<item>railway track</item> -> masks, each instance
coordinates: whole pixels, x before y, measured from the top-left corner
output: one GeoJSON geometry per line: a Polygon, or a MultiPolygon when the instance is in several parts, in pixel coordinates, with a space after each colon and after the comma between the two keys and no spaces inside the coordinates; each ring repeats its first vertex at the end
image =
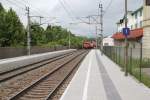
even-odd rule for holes
{"type": "Polygon", "coordinates": [[[66,61],[58,66],[58,67],[52,70],[48,73],[40,78],[34,82],[29,86],[25,88],[21,91],[12,97],[8,99],[11,100],[50,100],[51,97],[54,93],[55,95],[56,90],[58,89],[60,85],[62,85],[65,80],[69,77],[72,72],[82,60],[88,52],[86,51],[85,53],[81,52],[77,54],[72,58],[67,61],[66,61]]]}
{"type": "Polygon", "coordinates": [[[42,61],[32,64],[18,68],[11,70],[6,72],[0,73],[0,83],[3,82],[4,82],[11,79],[12,78],[13,78],[20,75],[28,72],[41,67],[44,65],[51,63],[57,60],[65,58],[65,57],[73,54],[74,53],[76,52],[71,52],[73,53],[69,53],[64,55],[58,56],[54,58],[52,58],[42,61]]]}

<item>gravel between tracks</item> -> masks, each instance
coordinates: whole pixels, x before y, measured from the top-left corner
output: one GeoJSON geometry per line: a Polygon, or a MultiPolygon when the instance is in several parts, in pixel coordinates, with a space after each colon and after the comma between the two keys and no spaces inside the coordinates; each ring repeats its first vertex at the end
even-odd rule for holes
{"type": "Polygon", "coordinates": [[[7,99],[20,91],[31,84],[32,84],[33,81],[38,79],[42,76],[49,72],[51,70],[58,66],[58,65],[63,63],[68,60],[74,57],[74,55],[76,55],[84,51],[80,51],[77,53],[75,53],[72,55],[56,61],[49,64],[45,65],[42,67],[38,69],[36,69],[30,72],[28,72],[17,77],[11,79],[11,80],[4,82],[0,84],[0,100],[9,100],[7,99]]]}
{"type": "MultiPolygon", "coordinates": [[[[56,94],[51,95],[53,96],[48,100],[59,100],[67,87],[75,74],[79,67],[79,64],[73,71],[71,74],[63,83],[59,88],[60,89],[56,89],[58,90],[54,93],[56,94]]],[[[86,55],[85,54],[85,56],[86,56],[86,55]]],[[[82,57],[82,59],[83,59],[83,58],[82,57]]]]}

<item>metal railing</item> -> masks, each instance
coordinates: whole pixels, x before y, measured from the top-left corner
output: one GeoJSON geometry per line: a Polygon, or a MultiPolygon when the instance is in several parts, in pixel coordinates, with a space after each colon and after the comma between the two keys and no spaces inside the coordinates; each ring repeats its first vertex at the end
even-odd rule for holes
{"type": "MultiPolygon", "coordinates": [[[[143,54],[142,52],[146,51],[146,50],[139,48],[130,48],[132,47],[128,48],[127,64],[127,69],[128,73],[129,73],[135,77],[141,82],[142,82],[149,87],[150,87],[150,57],[144,58],[143,59],[143,54]]],[[[107,56],[113,61],[120,66],[122,71],[125,71],[126,68],[125,63],[125,47],[117,47],[105,46],[103,51],[106,56],[107,56]]]]}

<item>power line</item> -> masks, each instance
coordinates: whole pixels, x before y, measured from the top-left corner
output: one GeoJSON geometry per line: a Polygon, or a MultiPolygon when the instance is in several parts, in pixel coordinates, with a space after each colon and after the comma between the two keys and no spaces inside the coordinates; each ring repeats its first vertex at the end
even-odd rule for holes
{"type": "Polygon", "coordinates": [[[81,18],[76,16],[76,12],[75,14],[74,10],[72,10],[71,6],[65,1],[67,0],[63,0],[68,6],[71,11],[75,17],[77,19],[83,22],[83,23],[87,23],[81,18]]]}
{"type": "Polygon", "coordinates": [[[88,23],[86,22],[81,18],[76,16],[75,12],[73,11],[71,6],[65,1],[67,0],[62,0],[64,3],[65,4],[67,5],[70,11],[75,18],[76,19],[82,21],[84,23],[88,23]]]}
{"type": "Polygon", "coordinates": [[[24,3],[20,1],[14,0],[15,1],[8,0],[4,0],[10,4],[14,5],[14,6],[19,8],[20,10],[20,8],[24,10],[25,12],[25,8],[21,7],[23,6],[26,7],[28,6],[24,3]]]}
{"type": "Polygon", "coordinates": [[[16,2],[23,5],[23,6],[27,7],[28,6],[33,7],[31,9],[33,10],[29,11],[31,12],[39,15],[42,13],[40,13],[38,8],[38,10],[36,9],[32,9],[33,8],[35,7],[33,6],[29,6],[31,5],[27,2],[25,2],[25,0],[22,1],[18,0],[13,0],[16,2]]]}
{"type": "Polygon", "coordinates": [[[8,3],[13,5],[24,10],[26,9],[16,3],[12,1],[8,0],[3,0],[7,2],[8,2],[8,3]]]}
{"type": "Polygon", "coordinates": [[[66,7],[67,5],[70,11],[70,13],[71,11],[74,16],[75,14],[70,5],[64,0],[62,0],[65,5],[66,3],[66,7]]]}
{"type": "Polygon", "coordinates": [[[41,15],[41,12],[45,14],[46,15],[47,15],[46,17],[44,17],[46,16],[42,16],[43,18],[51,18],[49,17],[47,17],[47,16],[49,16],[48,13],[45,13],[39,9],[34,7],[34,6],[25,0],[19,1],[21,0],[14,0],[14,2],[18,4],[18,3],[22,5],[22,6],[29,7],[30,7],[30,14],[32,11],[32,15],[34,15],[35,14],[35,16],[40,15],[41,15]],[[33,14],[33,13],[34,13],[34,14],[33,14]]]}
{"type": "Polygon", "coordinates": [[[21,6],[13,2],[8,0],[4,0],[4,3],[7,5],[12,5],[16,8],[21,9],[18,11],[20,12],[16,12],[20,15],[25,16],[25,13],[21,12],[20,11],[21,10],[26,11],[24,10],[26,9],[21,6]]]}
{"type": "Polygon", "coordinates": [[[41,9],[35,7],[30,3],[26,0],[20,0],[22,1],[18,0],[14,0],[17,2],[20,4],[20,3],[25,6],[27,7],[28,5],[30,8],[30,12],[35,13],[35,15],[38,14],[36,15],[41,15],[41,12],[45,14],[47,16],[49,16],[49,14],[45,12],[41,11],[41,9]]]}
{"type": "Polygon", "coordinates": [[[19,3],[19,5],[22,4],[20,5],[26,6],[26,4],[22,2],[19,0],[20,1],[14,0],[12,0],[19,3]]]}
{"type": "Polygon", "coordinates": [[[108,5],[104,11],[104,14],[102,15],[105,15],[109,9],[111,5],[113,0],[110,0],[109,4],[108,5]]]}
{"type": "Polygon", "coordinates": [[[72,20],[73,20],[73,17],[72,17],[70,12],[69,12],[64,4],[61,0],[58,0],[65,11],[72,20]]]}

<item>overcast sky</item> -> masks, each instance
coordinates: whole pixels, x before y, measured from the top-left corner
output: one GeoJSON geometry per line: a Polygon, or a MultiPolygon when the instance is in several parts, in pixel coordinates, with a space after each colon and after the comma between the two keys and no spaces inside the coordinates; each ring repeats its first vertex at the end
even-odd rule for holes
{"type": "MultiPolygon", "coordinates": [[[[31,16],[42,16],[46,18],[42,19],[42,22],[54,23],[57,25],[60,25],[69,30],[71,30],[71,32],[77,35],[92,37],[95,35],[95,25],[89,25],[84,23],[80,23],[80,24],[77,22],[81,22],[82,21],[76,18],[86,17],[90,15],[97,15],[98,13],[98,6],[100,2],[100,0],[0,0],[0,1],[4,6],[7,9],[11,7],[15,10],[20,17],[21,21],[26,25],[27,21],[26,15],[25,6],[29,6],[31,10],[31,16]],[[79,24],[71,24],[71,25],[68,23],[77,23],[79,24]],[[61,22],[59,23],[55,23],[56,22],[61,22]]],[[[101,0],[103,5],[105,14],[104,17],[104,35],[110,35],[116,32],[117,31],[116,26],[116,22],[123,17],[124,13],[124,1],[126,0],[112,0],[112,4],[111,2],[110,4],[111,0],[101,0]]],[[[142,1],[144,0],[128,0],[128,10],[133,11],[140,7],[141,6],[143,2],[142,1]]],[[[39,21],[39,19],[35,18],[30,19],[33,21],[35,21],[33,20],[39,21]]],[[[89,21],[87,19],[83,18],[81,19],[87,21],[89,21]]]]}

